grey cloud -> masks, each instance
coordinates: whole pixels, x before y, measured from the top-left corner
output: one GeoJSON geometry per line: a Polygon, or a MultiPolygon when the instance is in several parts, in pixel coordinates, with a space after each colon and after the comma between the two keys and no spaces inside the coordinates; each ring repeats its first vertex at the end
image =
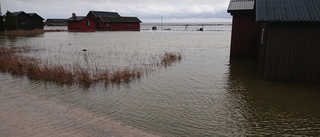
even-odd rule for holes
{"type": "Polygon", "coordinates": [[[174,0],[176,1],[168,0],[89,0],[46,0],[1,0],[2,10],[3,14],[6,10],[13,11],[18,11],[22,10],[28,12],[36,12],[45,18],[49,18],[58,17],[65,18],[70,17],[72,12],[75,12],[79,15],[86,15],[89,10],[93,10],[114,11],[119,13],[124,16],[136,16],[142,19],[150,19],[157,18],[161,16],[168,18],[174,18],[178,19],[189,18],[230,18],[226,12],[227,7],[229,0],[174,0]]]}

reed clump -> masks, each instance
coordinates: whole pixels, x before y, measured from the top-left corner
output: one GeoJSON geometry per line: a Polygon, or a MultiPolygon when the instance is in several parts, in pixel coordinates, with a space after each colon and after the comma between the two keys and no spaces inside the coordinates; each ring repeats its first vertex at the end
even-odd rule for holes
{"type": "Polygon", "coordinates": [[[181,53],[170,52],[166,52],[161,58],[161,65],[164,65],[165,67],[173,65],[171,64],[178,61],[181,61],[182,57],[181,53]]]}
{"type": "MultiPolygon", "coordinates": [[[[18,53],[28,52],[34,50],[29,47],[0,47],[0,72],[7,72],[13,75],[26,76],[32,80],[40,80],[48,82],[54,82],[58,84],[67,85],[72,85],[77,84],[80,86],[88,88],[92,85],[102,82],[106,85],[110,84],[117,84],[128,83],[136,79],[140,79],[144,74],[148,74],[149,69],[147,68],[137,67],[133,68],[127,67],[109,70],[108,68],[103,69],[86,67],[81,66],[80,63],[74,63],[71,67],[67,67],[63,65],[50,63],[51,62],[43,62],[40,60],[19,55],[18,53]]],[[[174,62],[179,61],[183,58],[180,53],[165,53],[165,55],[160,58],[160,64],[166,67],[171,65],[174,62]]],[[[156,62],[153,64],[159,67],[159,63],[156,62]]]]}

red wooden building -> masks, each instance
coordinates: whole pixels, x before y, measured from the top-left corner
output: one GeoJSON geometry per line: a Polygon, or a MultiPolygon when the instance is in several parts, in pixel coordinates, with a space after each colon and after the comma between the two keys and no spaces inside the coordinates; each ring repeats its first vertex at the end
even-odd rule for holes
{"type": "Polygon", "coordinates": [[[68,19],[68,26],[69,30],[74,31],[90,31],[94,30],[109,31],[140,31],[140,25],[141,21],[136,17],[124,17],[120,16],[117,12],[113,12],[95,11],[89,11],[89,12],[86,17],[78,17],[74,18],[72,17],[68,19]],[[82,22],[87,22],[90,20],[92,26],[85,26],[86,24],[82,22]]]}
{"type": "Polygon", "coordinates": [[[319,15],[320,4],[320,0],[235,0],[231,0],[227,11],[233,16],[230,58],[249,58],[256,59],[260,62],[261,72],[262,76],[267,79],[278,80],[303,82],[320,83],[320,13],[319,15]]]}
{"type": "Polygon", "coordinates": [[[96,26],[95,21],[94,21],[88,17],[84,16],[77,16],[75,15],[77,14],[73,13],[72,17],[68,19],[68,30],[71,31],[79,31],[83,32],[88,31],[94,31],[96,30],[96,26]]]}
{"type": "Polygon", "coordinates": [[[87,15],[87,17],[88,17],[93,20],[95,21],[96,25],[96,29],[99,30],[103,30],[104,25],[105,27],[104,23],[104,21],[103,23],[100,19],[99,21],[99,16],[106,17],[121,17],[117,12],[113,12],[97,11],[89,11],[87,15]]]}
{"type": "Polygon", "coordinates": [[[255,22],[255,15],[254,6],[255,0],[231,0],[230,5],[229,3],[228,11],[233,17],[232,27],[231,44],[230,57],[233,58],[241,58],[256,59],[258,54],[258,49],[260,33],[260,28],[261,28],[259,24],[255,22]]]}

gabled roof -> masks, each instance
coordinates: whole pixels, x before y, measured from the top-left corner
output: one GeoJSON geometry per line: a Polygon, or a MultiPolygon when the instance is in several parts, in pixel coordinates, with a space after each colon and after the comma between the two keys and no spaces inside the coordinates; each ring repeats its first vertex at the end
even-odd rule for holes
{"type": "Polygon", "coordinates": [[[40,19],[44,20],[42,17],[35,13],[27,13],[29,16],[34,17],[38,16],[40,19]]]}
{"type": "Polygon", "coordinates": [[[44,20],[42,17],[35,13],[25,13],[24,11],[21,11],[17,12],[12,12],[12,15],[13,13],[16,17],[17,16],[21,14],[24,14],[30,16],[28,17],[33,17],[37,16],[41,19],[44,20]]]}
{"type": "Polygon", "coordinates": [[[256,0],[256,21],[280,21],[305,22],[319,22],[320,20],[320,0],[256,0]]]}
{"type": "MultiPolygon", "coordinates": [[[[24,14],[29,15],[23,11],[18,11],[20,12],[12,12],[13,15],[17,16],[21,14],[24,14]]],[[[30,14],[29,16],[31,17],[30,14]]]]}
{"type": "Polygon", "coordinates": [[[121,17],[117,12],[113,12],[99,11],[89,11],[88,15],[90,13],[92,13],[97,19],[98,16],[102,16],[115,17],[121,17]]]}
{"type": "Polygon", "coordinates": [[[141,19],[140,21],[137,17],[113,17],[101,16],[97,16],[105,23],[141,23],[141,19]]]}
{"type": "Polygon", "coordinates": [[[88,16],[78,16],[75,18],[71,17],[67,20],[71,22],[74,21],[80,21],[87,17],[88,16]]]}
{"type": "Polygon", "coordinates": [[[252,11],[254,10],[254,6],[255,0],[231,0],[229,4],[227,12],[229,13],[237,11],[252,11]]]}

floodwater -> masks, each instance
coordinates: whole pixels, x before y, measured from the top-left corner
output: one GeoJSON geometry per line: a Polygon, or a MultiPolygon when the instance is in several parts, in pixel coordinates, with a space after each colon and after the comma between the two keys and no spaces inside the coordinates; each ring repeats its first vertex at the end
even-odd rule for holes
{"type": "MultiPolygon", "coordinates": [[[[68,65],[72,62],[89,62],[100,67],[106,66],[115,68],[130,65],[140,65],[148,63],[152,57],[161,55],[165,52],[177,52],[182,53],[183,59],[169,67],[157,69],[136,81],[118,86],[111,85],[107,87],[97,85],[87,89],[76,86],[63,86],[41,81],[32,81],[25,77],[18,77],[5,73],[0,73],[0,136],[166,136],[170,137],[175,136],[195,137],[208,136],[264,136],[268,135],[277,136],[320,136],[320,86],[315,84],[294,83],[264,80],[259,75],[258,63],[253,61],[229,59],[231,26],[227,25],[219,25],[205,26],[203,31],[184,30],[185,25],[173,26],[170,30],[154,31],[146,29],[140,32],[98,32],[88,33],[52,32],[30,37],[7,37],[1,36],[1,44],[8,46],[31,46],[42,50],[26,54],[34,57],[68,65]],[[87,53],[81,50],[87,48],[87,53]]],[[[141,28],[149,28],[153,25],[146,25],[141,28]]]]}

